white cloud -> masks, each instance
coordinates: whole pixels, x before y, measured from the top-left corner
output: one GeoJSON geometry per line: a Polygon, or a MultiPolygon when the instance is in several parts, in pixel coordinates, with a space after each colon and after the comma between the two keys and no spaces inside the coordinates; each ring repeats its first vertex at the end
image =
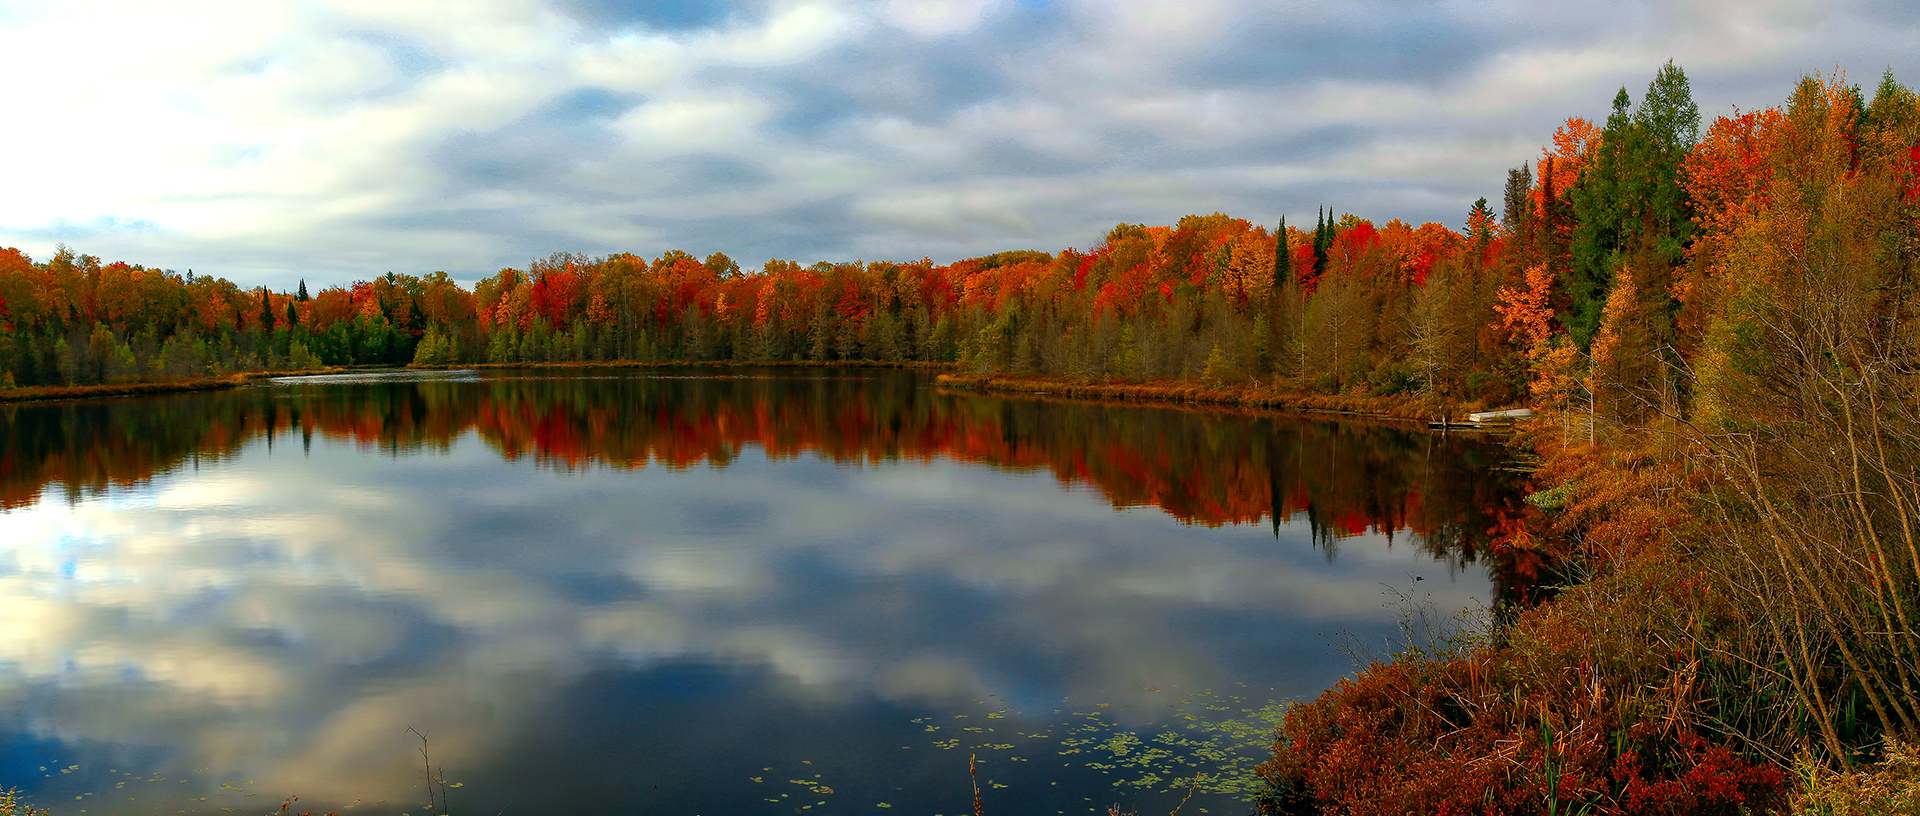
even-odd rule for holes
{"type": "Polygon", "coordinates": [[[1002,0],[886,0],[882,5],[884,18],[893,25],[923,37],[949,36],[967,31],[980,24],[985,17],[1003,5],[1002,0]]]}
{"type": "Polygon", "coordinates": [[[688,95],[648,101],[630,110],[614,123],[614,128],[628,138],[633,149],[647,154],[670,157],[720,150],[751,148],[760,126],[770,114],[771,106],[764,101],[747,95],[721,96],[688,95]]]}
{"type": "Polygon", "coordinates": [[[544,0],[399,3],[382,0],[313,0],[295,3],[0,3],[0,71],[9,77],[11,126],[0,130],[14,194],[0,199],[0,241],[43,256],[61,241],[95,254],[285,285],[443,268],[469,278],[555,250],[725,249],[751,263],[761,255],[949,258],[1006,247],[1087,244],[1112,220],[1156,221],[1217,208],[1264,220],[1327,200],[1367,202],[1369,216],[1453,220],[1473,198],[1498,192],[1499,168],[1528,158],[1567,115],[1601,116],[1614,87],[1636,91],[1669,56],[1690,70],[1704,113],[1776,102],[1801,72],[1846,67],[1868,82],[1885,66],[1920,81],[1920,21],[1910,9],[1873,3],[1629,3],[1600,8],[1366,3],[1326,10],[1231,0],[1030,3],[1010,0],[781,0],[734,9],[709,26],[676,29],[582,19],[544,0]],[[1451,162],[1421,144],[1476,150],[1451,162]],[[979,187],[1011,179],[1021,183],[1000,197],[979,187]]]}

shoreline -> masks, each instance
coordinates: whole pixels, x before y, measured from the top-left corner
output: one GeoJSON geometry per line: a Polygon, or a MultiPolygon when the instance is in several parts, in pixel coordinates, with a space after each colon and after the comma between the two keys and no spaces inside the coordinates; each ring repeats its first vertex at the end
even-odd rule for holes
{"type": "Polygon", "coordinates": [[[397,367],[398,370],[535,369],[616,368],[632,369],[663,368],[881,368],[919,370],[943,370],[953,368],[955,363],[943,361],[838,360],[830,361],[808,360],[730,360],[692,361],[624,360],[500,362],[436,365],[409,365],[397,367]]]}
{"type": "MultiPolygon", "coordinates": [[[[424,371],[530,369],[809,368],[874,368],[939,372],[932,381],[936,388],[1003,396],[1083,400],[1111,404],[1154,404],[1202,410],[1264,410],[1416,423],[1450,420],[1471,405],[1448,406],[1423,398],[1313,394],[1249,386],[1219,387],[1188,381],[1163,381],[1143,383],[1073,381],[1063,378],[954,373],[955,363],[943,361],[838,360],[712,360],[700,361],[598,360],[594,361],[542,361],[392,366],[337,366],[291,371],[256,371],[187,380],[68,386],[37,386],[0,390],[0,404],[51,402],[222,390],[264,379],[348,373],[369,370],[424,371]]],[[[1488,429],[1450,428],[1478,434],[1488,429]]]]}
{"type": "MultiPolygon", "coordinates": [[[[1079,382],[1056,378],[943,373],[934,378],[937,387],[990,394],[1098,400],[1103,402],[1181,404],[1214,408],[1246,408],[1424,423],[1450,418],[1465,409],[1465,405],[1448,408],[1439,403],[1418,398],[1355,396],[1312,394],[1253,387],[1215,387],[1192,382],[1168,381],[1147,383],[1079,382]]],[[[1484,429],[1449,429],[1484,433],[1484,429]]]]}
{"type": "Polygon", "coordinates": [[[342,373],[350,369],[335,366],[326,368],[285,371],[251,371],[219,376],[182,380],[63,386],[34,386],[0,390],[0,404],[71,401],[120,397],[221,390],[238,387],[257,380],[287,376],[300,376],[342,373]]]}
{"type": "Polygon", "coordinates": [[[553,361],[459,364],[423,366],[335,366],[298,370],[255,371],[195,379],[67,386],[35,386],[0,389],[0,404],[65,401],[219,390],[237,387],[262,379],[338,374],[360,371],[419,371],[485,369],[679,368],[883,368],[925,370],[944,370],[954,366],[950,362],[922,361],[847,360],[842,361],[780,360],[643,361],[637,360],[610,360],[606,361],[553,361]]]}

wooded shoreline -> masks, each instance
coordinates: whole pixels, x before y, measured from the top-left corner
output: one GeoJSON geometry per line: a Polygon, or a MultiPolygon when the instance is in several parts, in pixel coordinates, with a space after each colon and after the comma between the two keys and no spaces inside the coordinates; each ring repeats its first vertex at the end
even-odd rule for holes
{"type": "Polygon", "coordinates": [[[40,386],[0,389],[0,404],[61,401],[219,390],[238,387],[261,379],[342,373],[350,369],[334,366],[325,368],[294,371],[267,371],[245,372],[213,377],[177,380],[84,385],[40,386]]]}
{"type": "Polygon", "coordinates": [[[1424,422],[1461,415],[1463,406],[1444,406],[1437,401],[1416,396],[1332,395],[1274,389],[1254,385],[1240,386],[1216,385],[1190,381],[1134,382],[1086,382],[1057,378],[945,373],[936,376],[935,382],[939,387],[995,394],[1046,397],[1050,396],[1120,402],[1176,403],[1222,409],[1240,407],[1327,414],[1409,422],[1424,422]]]}
{"type": "Polygon", "coordinates": [[[740,360],[670,361],[613,360],[478,363],[440,366],[418,365],[403,368],[336,366],[311,370],[252,372],[186,380],[89,385],[28,387],[0,390],[0,404],[62,401],[219,390],[242,386],[262,379],[347,373],[357,371],[439,371],[473,369],[603,369],[880,368],[939,372],[933,382],[939,388],[1015,397],[1053,397],[1104,402],[1178,404],[1202,410],[1263,409],[1413,423],[1456,418],[1475,406],[1449,405],[1416,396],[1333,395],[1281,390],[1253,385],[1233,386],[1187,381],[1168,381],[1140,383],[1079,381],[1062,378],[956,373],[952,363],[933,361],[871,360],[740,360]]]}
{"type": "Polygon", "coordinates": [[[952,367],[950,363],[914,361],[858,360],[823,361],[799,360],[744,361],[736,360],[693,361],[629,361],[565,361],[482,363],[459,365],[365,366],[334,366],[303,370],[246,372],[221,376],[180,380],[84,385],[24,387],[0,390],[0,403],[45,402],[218,390],[241,386],[262,379],[381,371],[490,369],[679,368],[826,368],[830,367],[919,369],[939,370],[952,367]]]}

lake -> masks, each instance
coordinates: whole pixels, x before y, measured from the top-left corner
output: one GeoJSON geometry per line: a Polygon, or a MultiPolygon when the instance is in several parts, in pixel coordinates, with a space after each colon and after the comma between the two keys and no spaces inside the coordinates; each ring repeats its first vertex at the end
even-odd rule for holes
{"type": "Polygon", "coordinates": [[[1284,701],[1312,696],[1395,642],[1408,609],[1484,610],[1519,590],[1485,540],[1518,493],[1497,444],[1367,423],[945,393],[923,373],[873,369],[554,369],[352,375],[267,382],[229,391],[0,408],[0,787],[17,786],[57,813],[264,813],[295,793],[302,808],[424,814],[428,797],[417,728],[453,813],[971,813],[970,754],[988,813],[1103,813],[1110,802],[1164,814],[1205,773],[1187,812],[1237,812],[1284,701]]]}

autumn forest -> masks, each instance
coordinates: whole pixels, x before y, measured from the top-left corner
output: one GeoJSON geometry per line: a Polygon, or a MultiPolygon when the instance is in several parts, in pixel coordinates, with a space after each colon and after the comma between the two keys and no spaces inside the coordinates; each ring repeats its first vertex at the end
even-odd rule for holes
{"type": "Polygon", "coordinates": [[[1500,200],[1472,202],[1458,225],[1372,220],[1329,206],[1310,224],[1258,224],[1223,214],[1188,216],[1172,226],[1117,225],[1089,249],[1008,252],[954,262],[771,262],[747,272],[724,254],[555,255],[464,287],[445,274],[388,274],[350,285],[276,292],[209,276],[107,261],[65,250],[37,262],[16,250],[0,250],[0,377],[15,386],[111,383],[326,366],[617,360],[911,360],[956,362],[965,369],[1086,379],[1201,380],[1327,392],[1433,396],[1451,403],[1568,402],[1593,392],[1604,420],[1630,420],[1683,395],[1676,364],[1726,358],[1725,317],[1769,262],[1759,247],[1778,244],[1780,187],[1809,182],[1808,151],[1844,150],[1847,173],[1820,182],[1886,189],[1877,211],[1832,213],[1865,224],[1902,215],[1913,161],[1914,96],[1890,75],[1868,93],[1842,82],[1809,79],[1787,103],[1702,121],[1682,70],[1668,65],[1636,101],[1623,89],[1603,119],[1569,118],[1538,155],[1509,171],[1500,200]]]}

